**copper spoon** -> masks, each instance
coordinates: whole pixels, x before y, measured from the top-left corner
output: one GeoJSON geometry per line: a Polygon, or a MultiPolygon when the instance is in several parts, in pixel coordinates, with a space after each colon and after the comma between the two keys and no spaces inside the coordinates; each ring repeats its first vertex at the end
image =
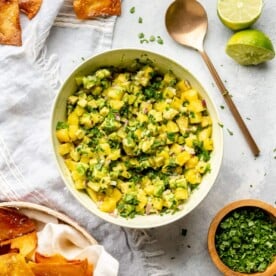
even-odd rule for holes
{"type": "Polygon", "coordinates": [[[242,118],[231,97],[228,91],[225,87],[214,66],[204,49],[203,43],[207,30],[208,22],[207,15],[201,4],[194,0],[175,0],[169,7],[166,13],[166,19],[165,17],[166,27],[168,32],[174,40],[183,45],[194,49],[198,51],[205,62],[229,108],[233,115],[254,155],[258,157],[260,151],[242,118]]]}

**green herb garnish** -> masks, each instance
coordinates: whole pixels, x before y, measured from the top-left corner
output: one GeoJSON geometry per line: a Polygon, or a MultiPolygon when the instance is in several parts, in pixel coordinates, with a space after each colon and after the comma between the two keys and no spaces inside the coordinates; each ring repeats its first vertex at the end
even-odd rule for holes
{"type": "Polygon", "coordinates": [[[56,130],[65,129],[69,127],[67,123],[59,121],[58,123],[57,121],[56,130]]]}
{"type": "Polygon", "coordinates": [[[229,129],[227,127],[227,130],[230,136],[233,136],[234,133],[229,129]]]}
{"type": "Polygon", "coordinates": [[[141,23],[139,24],[143,23],[143,21],[142,17],[139,17],[138,19],[138,23],[141,23]]]}
{"type": "Polygon", "coordinates": [[[133,6],[130,10],[131,15],[132,14],[135,13],[135,7],[133,6]]]}
{"type": "Polygon", "coordinates": [[[244,273],[253,273],[265,271],[276,255],[276,222],[271,219],[268,214],[259,208],[251,207],[244,208],[240,208],[232,212],[224,219],[221,222],[216,233],[215,240],[216,247],[218,254],[223,262],[233,270],[244,273]]]}
{"type": "Polygon", "coordinates": [[[159,36],[157,36],[157,40],[156,40],[158,44],[162,44],[161,45],[164,43],[162,38],[159,36]]]}

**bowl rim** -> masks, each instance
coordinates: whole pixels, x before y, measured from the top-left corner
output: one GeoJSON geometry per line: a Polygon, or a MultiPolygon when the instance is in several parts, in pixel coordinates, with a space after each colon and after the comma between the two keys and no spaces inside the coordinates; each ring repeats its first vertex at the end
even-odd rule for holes
{"type": "MultiPolygon", "coordinates": [[[[57,92],[54,100],[52,106],[50,122],[50,127],[52,150],[57,168],[62,179],[66,187],[71,193],[75,199],[91,213],[96,216],[110,223],[120,226],[130,228],[138,229],[142,229],[153,228],[162,226],[167,225],[180,219],[184,217],[186,214],[179,216],[171,216],[171,218],[164,222],[161,222],[148,225],[132,225],[128,222],[132,220],[127,218],[121,218],[125,220],[120,222],[114,219],[114,217],[108,216],[103,217],[96,213],[88,207],[86,203],[83,202],[75,189],[68,184],[65,175],[60,166],[55,146],[55,139],[53,134],[54,118],[55,110],[60,93],[64,90],[64,88],[69,80],[71,78],[75,75],[78,70],[91,60],[99,56],[107,54],[111,54],[116,52],[127,51],[138,51],[144,54],[148,54],[159,57],[166,60],[179,67],[185,71],[201,86],[203,90],[207,95],[212,106],[215,115],[218,121],[221,121],[220,118],[217,106],[213,98],[203,85],[201,81],[198,80],[193,73],[181,64],[174,59],[163,54],[149,50],[144,49],[127,47],[128,48],[115,48],[102,51],[94,54],[88,57],[83,61],[79,64],[74,67],[66,77],[57,92]]],[[[219,133],[219,142],[218,142],[221,146],[217,160],[217,169],[214,175],[213,183],[210,188],[199,202],[192,208],[188,211],[190,212],[196,208],[206,197],[214,184],[219,174],[220,169],[222,164],[224,148],[224,137],[222,128],[218,128],[217,133],[219,133]]]]}
{"type": "Polygon", "coordinates": [[[230,203],[226,205],[216,214],[211,223],[209,227],[208,234],[208,248],[209,254],[212,260],[215,265],[224,275],[229,276],[272,276],[276,271],[276,257],[271,265],[270,264],[264,272],[250,273],[243,273],[232,270],[228,266],[223,263],[218,254],[215,245],[215,235],[218,227],[223,218],[231,212],[239,208],[248,207],[255,207],[259,208],[276,218],[276,208],[269,204],[263,201],[256,199],[241,199],[243,200],[238,200],[230,203]]]}
{"type": "Polygon", "coordinates": [[[48,207],[41,205],[29,202],[19,201],[10,201],[8,202],[0,202],[0,209],[1,207],[10,208],[14,208],[20,211],[20,209],[26,209],[38,211],[46,214],[56,218],[62,222],[63,222],[69,225],[79,232],[81,234],[89,241],[91,245],[98,244],[98,242],[82,227],[75,221],[66,215],[62,213],[48,207]]]}

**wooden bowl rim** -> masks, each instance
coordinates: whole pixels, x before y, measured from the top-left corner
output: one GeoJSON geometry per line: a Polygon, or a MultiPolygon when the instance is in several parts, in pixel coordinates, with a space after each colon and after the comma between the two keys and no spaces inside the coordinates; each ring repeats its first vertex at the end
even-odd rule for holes
{"type": "Polygon", "coordinates": [[[245,207],[255,207],[259,208],[263,210],[271,215],[276,218],[276,208],[269,204],[260,200],[254,199],[242,199],[244,200],[239,200],[228,204],[221,209],[215,216],[212,221],[209,228],[208,235],[208,250],[210,255],[213,262],[216,266],[224,275],[229,276],[268,276],[272,276],[276,271],[276,257],[273,263],[269,266],[267,268],[264,272],[252,273],[251,274],[238,272],[232,270],[222,262],[216,250],[215,243],[215,234],[218,226],[224,217],[232,211],[238,208],[245,207]]]}
{"type": "Polygon", "coordinates": [[[13,201],[9,202],[0,202],[0,207],[9,207],[19,209],[27,209],[39,211],[48,215],[50,215],[71,226],[75,229],[87,239],[91,244],[91,245],[98,244],[98,242],[82,227],[76,222],[67,216],[62,213],[59,212],[45,206],[33,203],[20,201],[13,201]]]}

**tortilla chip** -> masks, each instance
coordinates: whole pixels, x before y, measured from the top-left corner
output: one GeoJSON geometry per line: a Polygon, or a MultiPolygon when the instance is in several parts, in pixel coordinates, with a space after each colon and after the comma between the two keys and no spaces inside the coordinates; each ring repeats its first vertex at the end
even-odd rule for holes
{"type": "Polygon", "coordinates": [[[46,256],[41,254],[37,252],[35,254],[35,262],[38,263],[57,263],[61,264],[68,263],[67,259],[62,256],[63,255],[57,254],[49,256],[46,256]]]}
{"type": "Polygon", "coordinates": [[[20,46],[22,45],[21,32],[20,20],[19,15],[19,9],[18,0],[0,0],[0,44],[2,44],[20,46]]]}
{"type": "Polygon", "coordinates": [[[115,15],[120,15],[121,13],[121,0],[100,0],[102,1],[96,0],[74,0],[73,4],[74,10],[76,14],[79,19],[89,19],[101,16],[105,17],[115,15]]]}
{"type": "Polygon", "coordinates": [[[12,208],[0,208],[0,245],[6,243],[4,242],[24,235],[35,231],[36,229],[34,222],[29,218],[25,215],[12,208]]]}
{"type": "Polygon", "coordinates": [[[82,260],[84,261],[78,261],[71,263],[35,263],[29,262],[28,265],[36,276],[57,276],[61,275],[72,276],[88,276],[88,264],[87,260],[82,260]]]}
{"type": "Polygon", "coordinates": [[[42,0],[19,0],[19,7],[21,11],[27,15],[29,19],[32,19],[38,12],[41,6],[42,2],[42,0]]]}
{"type": "Polygon", "coordinates": [[[11,254],[12,250],[18,251],[21,255],[27,258],[30,258],[33,254],[37,246],[37,235],[36,231],[35,231],[28,234],[9,240],[6,241],[1,244],[1,246],[8,245],[10,245],[10,252],[11,254]]]}
{"type": "Polygon", "coordinates": [[[14,253],[11,253],[0,256],[0,276],[15,275],[34,276],[35,276],[32,271],[26,263],[25,259],[24,258],[21,254],[14,253]]]}

